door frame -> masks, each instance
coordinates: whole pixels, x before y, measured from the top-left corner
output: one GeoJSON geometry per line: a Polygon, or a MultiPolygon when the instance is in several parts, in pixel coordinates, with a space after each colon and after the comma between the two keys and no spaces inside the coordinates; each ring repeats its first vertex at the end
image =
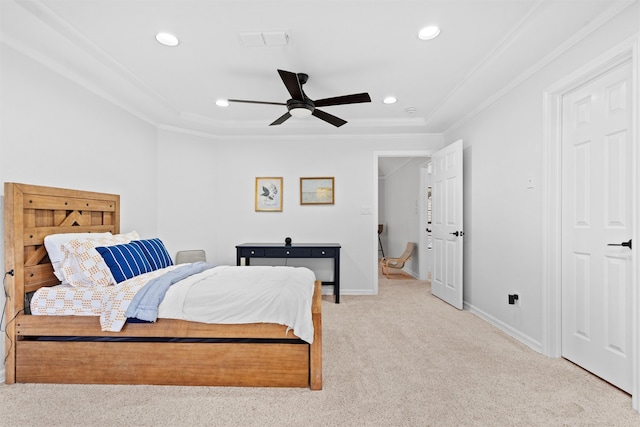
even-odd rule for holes
{"type": "MultiPolygon", "coordinates": [[[[378,198],[379,190],[378,163],[380,157],[430,157],[435,150],[391,150],[387,151],[373,151],[373,218],[375,227],[377,227],[379,219],[378,213],[379,207],[379,202],[378,198]]],[[[373,270],[374,283],[373,294],[378,295],[378,237],[377,233],[372,233],[372,242],[371,246],[372,250],[373,270]]],[[[424,182],[420,176],[415,179],[420,179],[420,190],[422,195],[424,188],[424,182]]],[[[422,209],[422,203],[420,203],[420,209],[422,209]]]]}
{"type": "Polygon", "coordinates": [[[429,225],[426,223],[427,217],[427,188],[432,185],[432,159],[430,158],[420,166],[420,186],[419,209],[420,222],[419,235],[419,242],[422,252],[419,252],[419,266],[421,275],[420,279],[429,281],[433,274],[433,251],[428,248],[429,240],[427,229],[429,225]]]}
{"type": "MultiPolygon", "coordinates": [[[[638,90],[640,83],[638,76],[638,37],[632,37],[559,81],[544,91],[543,115],[544,119],[543,154],[543,198],[542,203],[543,223],[542,246],[543,251],[542,292],[542,352],[547,356],[557,358],[561,357],[561,232],[561,181],[562,165],[561,152],[562,130],[562,100],[564,95],[594,78],[629,60],[632,67],[632,121],[631,125],[633,146],[632,177],[634,188],[632,206],[633,240],[637,241],[640,227],[640,201],[637,194],[640,187],[640,177],[638,170],[640,163],[640,149],[638,149],[638,90]]],[[[640,291],[637,285],[640,274],[637,250],[632,259],[632,283],[637,284],[632,291],[632,392],[632,405],[635,410],[640,411],[640,329],[639,325],[640,291]]]]}

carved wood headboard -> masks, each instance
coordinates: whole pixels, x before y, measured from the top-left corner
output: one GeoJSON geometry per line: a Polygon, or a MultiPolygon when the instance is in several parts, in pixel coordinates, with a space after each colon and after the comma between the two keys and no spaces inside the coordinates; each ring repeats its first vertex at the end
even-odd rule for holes
{"type": "Polygon", "coordinates": [[[44,237],[51,234],[75,232],[103,232],[120,233],[120,196],[118,195],[5,182],[4,187],[5,206],[4,211],[5,245],[5,272],[13,271],[12,275],[6,275],[5,291],[7,295],[6,309],[7,321],[24,309],[24,295],[41,287],[54,285],[60,283],[55,276],[44,245],[44,237]]]}

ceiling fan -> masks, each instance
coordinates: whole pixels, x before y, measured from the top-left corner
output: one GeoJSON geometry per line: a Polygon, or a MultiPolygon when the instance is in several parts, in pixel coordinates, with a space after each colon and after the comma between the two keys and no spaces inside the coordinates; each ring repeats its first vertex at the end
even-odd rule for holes
{"type": "Polygon", "coordinates": [[[302,73],[295,73],[277,69],[278,72],[292,98],[285,103],[232,99],[227,100],[231,102],[277,105],[282,105],[287,107],[287,112],[270,124],[270,126],[281,124],[291,117],[306,117],[312,115],[337,127],[344,125],[347,121],[320,110],[316,107],[322,107],[347,104],[371,102],[371,99],[368,93],[363,93],[327,98],[313,101],[304,93],[302,86],[307,82],[309,75],[302,73]]]}

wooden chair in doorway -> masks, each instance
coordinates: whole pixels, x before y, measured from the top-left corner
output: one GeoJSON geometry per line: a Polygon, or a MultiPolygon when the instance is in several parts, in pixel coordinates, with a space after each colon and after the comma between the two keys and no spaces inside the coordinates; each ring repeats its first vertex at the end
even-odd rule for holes
{"type": "Polygon", "coordinates": [[[381,258],[380,262],[382,269],[383,274],[389,278],[389,268],[399,269],[403,268],[406,262],[410,260],[414,249],[414,243],[408,242],[405,250],[398,258],[387,258],[385,257],[381,258]]]}

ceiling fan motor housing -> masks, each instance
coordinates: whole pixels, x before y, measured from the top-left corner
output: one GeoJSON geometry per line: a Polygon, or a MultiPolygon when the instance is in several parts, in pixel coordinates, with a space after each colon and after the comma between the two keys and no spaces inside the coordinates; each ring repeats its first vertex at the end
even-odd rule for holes
{"type": "Polygon", "coordinates": [[[287,102],[287,108],[290,114],[295,117],[306,117],[312,114],[315,108],[315,106],[311,100],[307,98],[303,101],[294,99],[289,99],[287,102]]]}

